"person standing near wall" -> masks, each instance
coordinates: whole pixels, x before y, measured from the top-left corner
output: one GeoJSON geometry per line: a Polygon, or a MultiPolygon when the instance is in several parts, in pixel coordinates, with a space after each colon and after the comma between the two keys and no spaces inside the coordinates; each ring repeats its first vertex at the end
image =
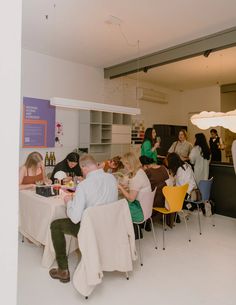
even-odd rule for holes
{"type": "Polygon", "coordinates": [[[189,155],[193,147],[191,143],[187,141],[187,133],[185,129],[181,129],[179,132],[178,136],[178,140],[174,142],[171,146],[168,151],[168,153],[174,153],[178,154],[182,161],[188,161],[189,159],[189,155]]]}
{"type": "Polygon", "coordinates": [[[219,137],[216,129],[211,129],[210,132],[211,136],[209,142],[211,153],[211,162],[214,161],[221,162],[222,158],[221,150],[224,150],[224,145],[222,139],[219,137]]]}
{"type": "Polygon", "coordinates": [[[209,171],[210,153],[210,149],[207,143],[206,136],[202,133],[199,133],[195,134],[195,143],[193,148],[190,153],[189,157],[190,161],[194,166],[194,172],[197,183],[199,183],[201,179],[202,180],[207,180],[209,177],[209,171]]]}

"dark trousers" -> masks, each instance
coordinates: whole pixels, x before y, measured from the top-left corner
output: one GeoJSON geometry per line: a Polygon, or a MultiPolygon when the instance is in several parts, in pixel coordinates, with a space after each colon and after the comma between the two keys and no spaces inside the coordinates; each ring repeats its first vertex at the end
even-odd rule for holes
{"type": "Polygon", "coordinates": [[[78,231],[79,233],[80,223],[76,224],[74,224],[69,218],[66,218],[62,219],[58,219],[52,222],[51,225],[51,234],[52,240],[56,255],[56,259],[58,264],[58,267],[63,270],[68,269],[68,260],[66,252],[66,245],[65,234],[70,235],[77,237],[78,231]]]}

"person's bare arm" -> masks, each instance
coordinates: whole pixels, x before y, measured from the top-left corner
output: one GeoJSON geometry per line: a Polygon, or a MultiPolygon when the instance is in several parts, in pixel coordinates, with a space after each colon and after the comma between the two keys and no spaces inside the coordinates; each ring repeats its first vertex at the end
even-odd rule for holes
{"type": "Polygon", "coordinates": [[[122,185],[118,184],[118,188],[124,196],[125,198],[131,202],[132,202],[136,199],[138,192],[139,191],[135,191],[133,190],[127,191],[122,185]]]}
{"type": "Polygon", "coordinates": [[[29,189],[35,187],[35,185],[33,184],[22,184],[23,180],[27,173],[26,170],[25,166],[22,166],[19,171],[19,190],[29,189]]]}

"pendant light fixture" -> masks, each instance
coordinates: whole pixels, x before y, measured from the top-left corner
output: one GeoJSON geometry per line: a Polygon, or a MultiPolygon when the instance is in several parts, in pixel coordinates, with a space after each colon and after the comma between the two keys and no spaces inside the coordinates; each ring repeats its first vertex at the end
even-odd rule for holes
{"type": "Polygon", "coordinates": [[[191,122],[199,128],[204,130],[209,128],[211,127],[215,127],[220,126],[228,129],[232,131],[232,132],[236,132],[236,109],[225,113],[221,112],[215,112],[211,111],[211,112],[204,111],[198,114],[195,114],[190,118],[191,122]]]}

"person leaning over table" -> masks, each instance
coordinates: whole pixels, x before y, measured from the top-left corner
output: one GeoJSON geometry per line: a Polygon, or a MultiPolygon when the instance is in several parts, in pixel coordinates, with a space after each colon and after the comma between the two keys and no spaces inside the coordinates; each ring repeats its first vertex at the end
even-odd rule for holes
{"type": "Polygon", "coordinates": [[[41,182],[45,184],[51,184],[51,180],[46,177],[45,168],[43,163],[43,159],[42,155],[38,152],[33,152],[28,155],[28,156],[24,164],[20,167],[19,172],[19,189],[21,190],[25,189],[29,189],[35,186],[37,182],[41,182]]]}
{"type": "Polygon", "coordinates": [[[100,168],[103,168],[105,172],[115,173],[115,172],[119,171],[124,168],[123,164],[121,160],[121,158],[120,156],[116,156],[112,158],[112,159],[104,161],[100,166],[100,168]]]}
{"type": "Polygon", "coordinates": [[[66,158],[57,164],[55,166],[53,171],[51,175],[51,179],[53,183],[55,179],[54,177],[57,171],[62,171],[70,174],[70,176],[63,179],[64,182],[70,182],[68,181],[72,180],[72,176],[74,176],[81,177],[82,175],[81,169],[79,163],[79,154],[75,152],[70,152],[66,157],[66,158]]]}
{"type": "MultiPolygon", "coordinates": [[[[140,204],[140,198],[141,192],[151,192],[151,185],[149,180],[146,174],[142,168],[139,160],[134,153],[128,152],[123,156],[122,161],[126,170],[127,170],[129,177],[129,191],[122,185],[118,183],[118,188],[123,195],[128,201],[131,217],[133,222],[141,222],[144,218],[142,208],[140,204]]],[[[136,226],[134,226],[136,240],[138,238],[136,226]]]]}
{"type": "Polygon", "coordinates": [[[189,142],[187,140],[187,133],[185,129],[181,129],[179,132],[178,136],[178,140],[174,142],[171,146],[168,151],[168,153],[177,153],[180,157],[182,161],[188,161],[189,159],[189,155],[193,147],[193,145],[189,142]]]}
{"type": "Polygon", "coordinates": [[[54,268],[49,271],[50,276],[54,279],[59,279],[60,281],[65,283],[70,281],[70,273],[68,267],[68,261],[66,251],[66,245],[65,234],[75,236],[76,238],[79,231],[81,218],[85,209],[92,206],[106,204],[114,202],[118,200],[118,192],[116,179],[112,174],[106,173],[101,169],[98,168],[96,160],[91,155],[85,154],[80,157],[79,162],[83,175],[86,178],[78,184],[74,195],[68,195],[64,197],[64,200],[67,205],[67,214],[68,218],[58,219],[51,223],[51,236],[56,255],[56,260],[59,268],[54,268]]]}
{"type": "Polygon", "coordinates": [[[151,158],[157,163],[158,159],[157,152],[157,148],[161,147],[160,146],[160,143],[157,141],[156,132],[154,128],[147,128],[145,132],[143,142],[141,146],[141,156],[145,156],[151,158]]]}

